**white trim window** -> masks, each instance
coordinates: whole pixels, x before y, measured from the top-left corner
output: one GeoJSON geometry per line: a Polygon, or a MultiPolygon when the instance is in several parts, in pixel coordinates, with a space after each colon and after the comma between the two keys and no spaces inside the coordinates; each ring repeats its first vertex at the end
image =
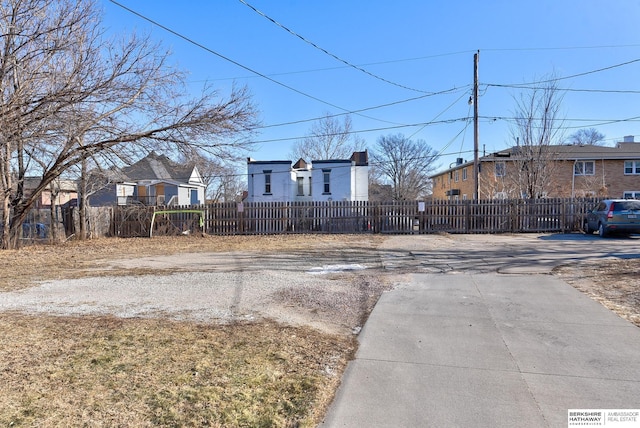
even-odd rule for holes
{"type": "Polygon", "coordinates": [[[330,180],[330,176],[331,170],[329,169],[324,169],[322,170],[323,174],[323,194],[326,195],[330,195],[331,193],[330,180]]]}
{"type": "Polygon", "coordinates": [[[272,170],[263,170],[264,178],[264,195],[271,195],[271,183],[272,185],[271,178],[272,170]]]}
{"type": "Polygon", "coordinates": [[[623,198],[626,199],[640,199],[640,191],[624,191],[623,194],[623,198]]]}
{"type": "Polygon", "coordinates": [[[495,162],[495,177],[505,177],[506,175],[506,164],[503,160],[502,162],[495,162]]]}
{"type": "Polygon", "coordinates": [[[595,161],[576,161],[574,164],[574,176],[580,176],[595,175],[595,161]]]}
{"type": "Polygon", "coordinates": [[[297,196],[304,196],[304,178],[302,177],[298,177],[296,178],[297,184],[297,196]]]}
{"type": "Polygon", "coordinates": [[[636,175],[640,174],[640,160],[630,160],[624,162],[624,174],[627,175],[636,175]]]}

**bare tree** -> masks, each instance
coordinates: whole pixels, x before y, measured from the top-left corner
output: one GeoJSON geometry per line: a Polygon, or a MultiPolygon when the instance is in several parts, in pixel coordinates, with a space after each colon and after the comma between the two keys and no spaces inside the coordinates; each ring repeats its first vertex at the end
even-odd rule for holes
{"type": "Polygon", "coordinates": [[[430,175],[436,168],[437,153],[423,140],[412,141],[401,134],[383,136],[379,138],[374,149],[371,153],[370,167],[378,171],[373,174],[379,174],[384,178],[382,184],[391,184],[393,200],[414,200],[424,197],[430,193],[431,185],[430,175]]]}
{"type": "Polygon", "coordinates": [[[246,88],[235,88],[224,99],[209,86],[197,97],[186,96],[184,74],[168,66],[168,54],[146,37],[132,36],[120,39],[105,39],[102,33],[97,5],[93,0],[7,0],[0,5],[0,85],[2,100],[0,106],[0,192],[2,203],[2,248],[16,247],[21,225],[39,194],[54,180],[85,159],[92,158],[96,163],[153,149],[182,152],[195,150],[206,156],[230,156],[234,151],[248,147],[245,131],[255,126],[255,112],[246,88]],[[43,177],[40,184],[30,196],[23,193],[22,184],[27,173],[43,177]]]}
{"type": "Polygon", "coordinates": [[[228,202],[239,201],[242,191],[246,189],[246,181],[243,174],[238,172],[240,167],[233,159],[214,159],[197,156],[192,156],[188,159],[184,158],[184,161],[194,164],[200,173],[206,186],[206,199],[215,202],[228,202]]]}
{"type": "Polygon", "coordinates": [[[554,76],[550,76],[540,86],[520,95],[516,100],[516,107],[514,112],[515,122],[511,132],[516,144],[514,151],[514,170],[512,175],[514,182],[513,188],[518,192],[517,197],[536,198],[543,196],[551,184],[556,158],[550,146],[563,142],[563,121],[560,115],[560,110],[563,94],[558,90],[554,76]]]}
{"type": "Polygon", "coordinates": [[[590,128],[586,129],[580,129],[575,132],[569,136],[568,143],[575,145],[594,145],[599,146],[604,144],[605,135],[601,133],[594,128],[590,128]]]}
{"type": "Polygon", "coordinates": [[[351,116],[345,115],[342,122],[337,118],[327,113],[324,117],[313,123],[309,133],[303,140],[297,143],[291,153],[292,159],[296,160],[302,158],[308,161],[332,159],[349,159],[354,152],[364,150],[364,141],[353,134],[351,116]]]}

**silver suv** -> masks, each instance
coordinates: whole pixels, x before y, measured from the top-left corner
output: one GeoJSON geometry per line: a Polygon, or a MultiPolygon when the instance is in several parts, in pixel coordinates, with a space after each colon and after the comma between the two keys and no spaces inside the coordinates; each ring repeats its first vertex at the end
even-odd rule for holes
{"type": "Polygon", "coordinates": [[[593,210],[587,212],[584,225],[584,233],[591,234],[596,231],[602,237],[615,233],[624,234],[635,234],[640,233],[640,200],[614,199],[601,201],[593,210]]]}

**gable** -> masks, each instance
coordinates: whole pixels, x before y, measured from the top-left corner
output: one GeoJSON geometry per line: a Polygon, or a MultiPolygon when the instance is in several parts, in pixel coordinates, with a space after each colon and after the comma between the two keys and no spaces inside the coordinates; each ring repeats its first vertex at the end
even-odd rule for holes
{"type": "Polygon", "coordinates": [[[160,180],[166,180],[181,183],[203,184],[202,178],[194,165],[182,165],[174,162],[166,156],[157,154],[153,152],[132,165],[121,169],[125,177],[124,181],[160,180]]]}

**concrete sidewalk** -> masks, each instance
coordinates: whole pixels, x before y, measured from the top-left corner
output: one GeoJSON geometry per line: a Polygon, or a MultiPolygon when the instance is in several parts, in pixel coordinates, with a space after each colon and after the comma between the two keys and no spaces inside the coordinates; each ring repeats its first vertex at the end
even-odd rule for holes
{"type": "Polygon", "coordinates": [[[336,427],[567,427],[567,409],[640,409],[640,329],[621,318],[560,280],[549,275],[451,274],[415,274],[410,283],[382,296],[359,337],[360,346],[355,359],[349,364],[341,386],[322,426],[336,427]]]}

